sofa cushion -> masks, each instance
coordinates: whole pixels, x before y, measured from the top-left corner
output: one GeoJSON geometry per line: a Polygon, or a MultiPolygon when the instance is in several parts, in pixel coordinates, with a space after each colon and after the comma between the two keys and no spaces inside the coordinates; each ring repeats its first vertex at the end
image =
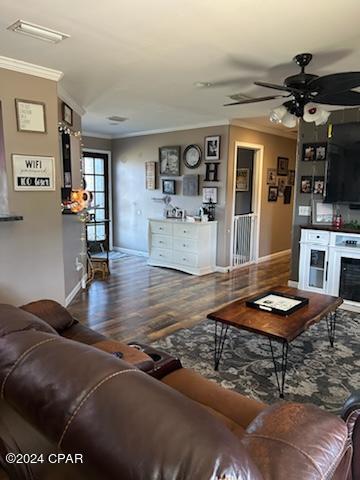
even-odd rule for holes
{"type": "Polygon", "coordinates": [[[77,322],[68,311],[68,310],[61,305],[56,301],[44,299],[44,300],[35,301],[27,304],[20,307],[21,309],[33,314],[45,321],[59,333],[60,333],[70,327],[77,322]]]}
{"type": "Polygon", "coordinates": [[[0,304],[0,337],[19,331],[30,330],[36,330],[58,335],[57,332],[47,323],[38,317],[28,312],[22,310],[14,306],[6,304],[0,304]]]}

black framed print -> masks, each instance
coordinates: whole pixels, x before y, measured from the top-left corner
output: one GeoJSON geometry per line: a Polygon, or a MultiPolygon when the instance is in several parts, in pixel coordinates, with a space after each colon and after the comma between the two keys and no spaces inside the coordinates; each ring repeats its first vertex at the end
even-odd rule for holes
{"type": "Polygon", "coordinates": [[[270,186],[268,192],[268,202],[276,202],[278,197],[278,187],[272,186],[270,186]]]}
{"type": "Polygon", "coordinates": [[[288,163],[289,165],[289,159],[285,157],[278,157],[277,160],[277,175],[280,176],[287,176],[289,172],[288,163]]]}
{"type": "Polygon", "coordinates": [[[65,103],[63,103],[62,106],[62,118],[64,122],[71,126],[73,125],[73,110],[65,103]]]}
{"type": "Polygon", "coordinates": [[[313,186],[313,193],[315,194],[324,195],[325,176],[316,176],[314,177],[313,186]]]}
{"type": "Polygon", "coordinates": [[[160,175],[173,176],[180,176],[180,160],[181,146],[165,146],[159,148],[160,175]]]}
{"type": "Polygon", "coordinates": [[[300,193],[307,193],[311,194],[312,193],[313,183],[313,177],[311,176],[303,176],[301,177],[300,188],[300,193]]]}
{"type": "Polygon", "coordinates": [[[205,137],[205,160],[212,161],[221,159],[220,158],[220,136],[207,136],[209,137],[205,137]]]}
{"type": "Polygon", "coordinates": [[[176,193],[176,189],[175,180],[171,179],[163,179],[162,182],[162,193],[169,195],[175,195],[176,193]]]}
{"type": "Polygon", "coordinates": [[[305,161],[324,161],[326,160],[327,150],[327,145],[326,141],[321,143],[307,143],[303,144],[303,149],[302,160],[305,161]]]}

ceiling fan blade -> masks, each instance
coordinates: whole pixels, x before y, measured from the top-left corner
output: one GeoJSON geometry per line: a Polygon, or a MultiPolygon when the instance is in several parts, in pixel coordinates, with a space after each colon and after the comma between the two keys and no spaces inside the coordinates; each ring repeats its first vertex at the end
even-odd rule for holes
{"type": "Polygon", "coordinates": [[[311,92],[318,92],[322,94],[327,94],[346,91],[360,86],[360,72],[342,72],[344,73],[339,73],[327,75],[317,78],[309,82],[308,87],[311,92]]]}
{"type": "Polygon", "coordinates": [[[360,93],[352,91],[346,91],[338,93],[331,94],[331,93],[323,95],[324,94],[319,94],[313,97],[313,102],[323,104],[333,105],[346,106],[355,106],[360,105],[360,93]]]}
{"type": "Polygon", "coordinates": [[[287,87],[283,85],[278,85],[270,83],[258,81],[255,81],[254,83],[255,85],[267,88],[285,91],[289,92],[294,91],[294,89],[287,87]]]}
{"type": "Polygon", "coordinates": [[[289,95],[283,96],[285,95],[274,95],[272,96],[268,96],[255,98],[240,100],[236,102],[225,104],[224,106],[240,105],[245,104],[249,104],[254,103],[271,100],[279,98],[287,98],[288,96],[289,95]]]}

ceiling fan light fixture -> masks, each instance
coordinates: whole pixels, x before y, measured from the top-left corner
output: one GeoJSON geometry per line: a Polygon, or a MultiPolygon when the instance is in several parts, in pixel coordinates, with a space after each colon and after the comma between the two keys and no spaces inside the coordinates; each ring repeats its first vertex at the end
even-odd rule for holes
{"type": "Polygon", "coordinates": [[[330,112],[329,112],[320,106],[314,103],[311,102],[305,105],[304,111],[303,120],[307,122],[315,122],[316,125],[325,125],[330,115],[330,112]]]}
{"type": "Polygon", "coordinates": [[[292,128],[296,127],[297,123],[297,117],[294,115],[288,112],[286,114],[281,121],[281,124],[288,128],[292,128]]]}
{"type": "Polygon", "coordinates": [[[280,106],[275,108],[270,112],[270,121],[273,123],[282,123],[282,121],[286,114],[288,113],[286,107],[283,105],[280,106]]]}

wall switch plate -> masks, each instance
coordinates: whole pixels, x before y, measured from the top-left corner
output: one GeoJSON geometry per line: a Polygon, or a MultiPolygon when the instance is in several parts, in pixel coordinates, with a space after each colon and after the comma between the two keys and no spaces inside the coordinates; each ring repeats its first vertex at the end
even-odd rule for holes
{"type": "Polygon", "coordinates": [[[299,206],[298,216],[310,216],[311,214],[311,206],[299,206]]]}

